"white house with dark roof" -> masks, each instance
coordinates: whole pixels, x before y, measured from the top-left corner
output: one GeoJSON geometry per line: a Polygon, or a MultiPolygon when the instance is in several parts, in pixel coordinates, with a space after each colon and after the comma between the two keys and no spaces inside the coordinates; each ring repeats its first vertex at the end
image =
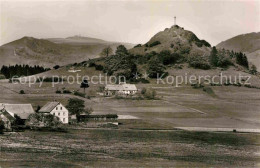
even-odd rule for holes
{"type": "Polygon", "coordinates": [[[33,109],[31,104],[10,104],[0,103],[0,110],[5,109],[10,115],[14,117],[16,115],[22,119],[23,120],[24,120],[28,119],[29,115],[35,113],[33,109]]]}
{"type": "Polygon", "coordinates": [[[138,90],[136,86],[137,85],[132,84],[128,84],[124,83],[123,84],[113,85],[106,85],[104,91],[105,96],[109,96],[118,94],[125,95],[132,95],[136,94],[138,90]]]}
{"type": "Polygon", "coordinates": [[[39,113],[51,114],[58,117],[62,123],[67,124],[69,121],[69,113],[67,109],[59,102],[53,101],[55,102],[49,102],[42,107],[39,111],[39,113]]]}

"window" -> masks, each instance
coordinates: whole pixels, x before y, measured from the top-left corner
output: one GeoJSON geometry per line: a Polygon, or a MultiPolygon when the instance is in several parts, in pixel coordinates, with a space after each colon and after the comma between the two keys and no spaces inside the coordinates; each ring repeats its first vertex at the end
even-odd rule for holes
{"type": "Polygon", "coordinates": [[[63,122],[65,122],[65,118],[63,118],[63,122]]]}
{"type": "Polygon", "coordinates": [[[56,110],[58,110],[58,107],[56,107],[56,110]]]}
{"type": "Polygon", "coordinates": [[[60,113],[58,113],[58,116],[60,116],[60,113]]]}
{"type": "Polygon", "coordinates": [[[62,107],[60,107],[60,110],[62,110],[62,107]]]}
{"type": "Polygon", "coordinates": [[[64,117],[65,116],[65,112],[63,112],[64,117]]]}

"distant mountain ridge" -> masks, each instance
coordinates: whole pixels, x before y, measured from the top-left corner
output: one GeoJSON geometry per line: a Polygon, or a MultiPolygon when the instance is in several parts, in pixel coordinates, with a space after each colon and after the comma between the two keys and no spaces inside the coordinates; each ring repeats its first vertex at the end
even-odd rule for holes
{"type": "Polygon", "coordinates": [[[65,38],[50,38],[46,39],[48,40],[55,43],[72,43],[79,44],[84,43],[82,44],[91,43],[112,43],[101,39],[100,39],[89,37],[87,37],[75,35],[76,36],[72,36],[65,38]]]}
{"type": "Polygon", "coordinates": [[[0,66],[5,65],[23,64],[34,65],[40,65],[46,67],[52,67],[55,65],[64,65],[73,63],[77,62],[81,62],[89,59],[99,57],[99,54],[105,47],[110,46],[114,51],[118,45],[122,44],[126,46],[126,48],[131,48],[135,45],[129,43],[111,42],[99,39],[88,37],[76,36],[65,38],[38,39],[33,37],[26,37],[28,36],[22,38],[6,44],[0,46],[0,66]]]}
{"type": "Polygon", "coordinates": [[[242,52],[246,54],[248,56],[249,62],[257,66],[258,72],[260,69],[260,32],[251,32],[253,33],[244,34],[236,36],[220,43],[216,46],[217,48],[222,49],[222,48],[235,51],[238,52],[242,52]]]}

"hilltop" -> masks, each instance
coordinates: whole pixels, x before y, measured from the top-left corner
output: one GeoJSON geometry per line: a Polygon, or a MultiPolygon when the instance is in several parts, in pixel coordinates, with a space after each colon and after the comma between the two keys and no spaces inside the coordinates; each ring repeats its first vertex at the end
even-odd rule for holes
{"type": "Polygon", "coordinates": [[[216,46],[217,48],[222,49],[222,48],[235,51],[237,52],[241,52],[245,53],[248,57],[249,61],[257,66],[258,70],[260,70],[260,32],[256,33],[254,32],[252,33],[244,34],[236,36],[220,43],[216,46]]]}
{"type": "Polygon", "coordinates": [[[149,53],[153,51],[158,53],[164,50],[168,50],[172,52],[176,52],[182,54],[188,54],[193,52],[197,52],[203,55],[209,55],[211,48],[210,50],[211,45],[207,42],[204,40],[200,40],[193,32],[186,30],[184,30],[184,28],[177,26],[179,25],[175,25],[170,28],[167,28],[163,31],[161,31],[154,35],[148,42],[143,45],[140,44],[129,50],[130,53],[138,55],[143,55],[147,53],[149,53]]]}
{"type": "Polygon", "coordinates": [[[86,60],[93,58],[99,57],[99,53],[106,47],[109,46],[114,50],[118,45],[123,44],[128,48],[135,46],[129,43],[109,42],[104,40],[87,37],[73,36],[74,37],[62,38],[39,39],[32,37],[25,37],[6,44],[0,47],[0,66],[5,65],[21,64],[36,65],[40,65],[46,67],[52,67],[55,65],[65,65],[86,60]]]}

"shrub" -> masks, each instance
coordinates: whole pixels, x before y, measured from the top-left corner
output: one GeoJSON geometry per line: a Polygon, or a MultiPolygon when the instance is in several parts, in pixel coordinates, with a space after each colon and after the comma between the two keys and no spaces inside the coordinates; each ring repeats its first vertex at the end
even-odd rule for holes
{"type": "Polygon", "coordinates": [[[158,56],[158,59],[162,61],[161,62],[165,65],[173,64],[177,62],[177,61],[180,57],[180,55],[176,53],[172,53],[168,50],[164,50],[160,52],[158,56]]]}
{"type": "Polygon", "coordinates": [[[57,69],[61,68],[60,67],[59,65],[56,65],[52,68],[57,69]]]}
{"type": "Polygon", "coordinates": [[[205,46],[207,47],[211,47],[210,43],[206,42],[208,41],[203,40],[199,41],[205,46]]]}
{"type": "Polygon", "coordinates": [[[61,91],[60,90],[56,90],[55,94],[56,93],[57,94],[61,94],[61,91]]]}
{"type": "Polygon", "coordinates": [[[77,91],[73,93],[75,94],[73,95],[79,96],[85,98],[87,96],[85,95],[87,94],[83,93],[77,91]]]}
{"type": "Polygon", "coordinates": [[[189,59],[188,57],[188,62],[190,66],[196,69],[203,69],[205,70],[210,69],[210,66],[208,62],[201,56],[197,54],[192,54],[194,55],[190,55],[189,59]]]}
{"type": "Polygon", "coordinates": [[[89,67],[95,67],[96,65],[94,62],[90,62],[89,65],[89,67]]]}
{"type": "Polygon", "coordinates": [[[25,94],[24,90],[20,90],[19,94],[25,94]]]}
{"type": "Polygon", "coordinates": [[[149,47],[153,47],[162,43],[159,41],[154,41],[156,42],[152,42],[149,46],[149,47]]]}
{"type": "Polygon", "coordinates": [[[195,42],[195,43],[198,47],[202,47],[204,45],[200,42],[195,42]]]}
{"type": "Polygon", "coordinates": [[[0,75],[0,81],[2,79],[6,79],[4,75],[0,75]]]}
{"type": "Polygon", "coordinates": [[[216,95],[212,88],[208,87],[204,87],[203,90],[203,91],[212,96],[215,97],[216,95]]]}
{"type": "Polygon", "coordinates": [[[63,90],[63,94],[70,94],[73,93],[69,90],[63,90]]]}
{"type": "Polygon", "coordinates": [[[145,94],[147,89],[146,88],[142,88],[141,93],[142,94],[144,95],[145,94]]]}
{"type": "Polygon", "coordinates": [[[104,92],[105,88],[104,86],[99,86],[98,91],[99,92],[104,92]]]}
{"type": "Polygon", "coordinates": [[[203,88],[205,86],[203,84],[199,83],[192,83],[191,85],[194,89],[203,88]]]}
{"type": "Polygon", "coordinates": [[[95,65],[95,69],[101,71],[105,68],[101,65],[95,65]]]}
{"type": "Polygon", "coordinates": [[[150,83],[150,81],[146,79],[142,78],[139,79],[140,82],[145,84],[146,83],[150,83]]]}
{"type": "Polygon", "coordinates": [[[135,48],[143,46],[140,44],[137,44],[137,45],[133,47],[135,48]]]}
{"type": "Polygon", "coordinates": [[[257,73],[257,69],[255,65],[252,65],[250,68],[250,72],[249,70],[250,74],[256,75],[257,73]]]}
{"type": "Polygon", "coordinates": [[[228,65],[233,65],[233,64],[229,58],[225,57],[219,57],[218,63],[216,64],[220,67],[224,67],[223,68],[230,66],[228,65]]]}
{"type": "Polygon", "coordinates": [[[153,89],[147,89],[145,93],[144,92],[144,96],[147,100],[148,99],[152,100],[156,98],[156,94],[157,94],[155,90],[153,89]]]}

